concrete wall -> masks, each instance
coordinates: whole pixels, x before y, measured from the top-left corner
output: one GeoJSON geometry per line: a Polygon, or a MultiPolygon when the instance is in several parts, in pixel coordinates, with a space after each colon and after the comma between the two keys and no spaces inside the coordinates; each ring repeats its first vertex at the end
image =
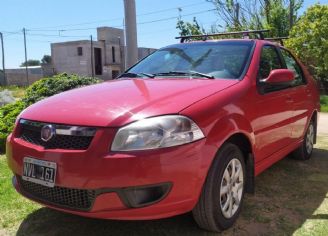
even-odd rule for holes
{"type": "Polygon", "coordinates": [[[91,63],[91,45],[90,41],[87,40],[83,41],[76,41],[60,43],[55,43],[51,44],[52,63],[53,63],[56,73],[61,73],[65,72],[70,73],[75,73],[81,75],[88,76],[92,74],[91,63]],[[78,54],[78,47],[82,47],[82,54],[80,57],[78,54]]]}
{"type": "Polygon", "coordinates": [[[121,29],[110,27],[101,27],[97,28],[97,40],[100,41],[106,41],[107,43],[121,45],[125,45],[125,42],[124,31],[121,29]]]}
{"type": "Polygon", "coordinates": [[[44,78],[45,77],[50,77],[56,74],[55,71],[54,65],[52,63],[50,64],[41,64],[41,66],[44,78]]]}
{"type": "Polygon", "coordinates": [[[29,85],[42,78],[43,78],[43,72],[41,67],[30,67],[32,68],[28,68],[28,77],[29,83],[27,83],[26,76],[26,72],[25,68],[6,69],[7,85],[11,85],[24,86],[29,85]]]}

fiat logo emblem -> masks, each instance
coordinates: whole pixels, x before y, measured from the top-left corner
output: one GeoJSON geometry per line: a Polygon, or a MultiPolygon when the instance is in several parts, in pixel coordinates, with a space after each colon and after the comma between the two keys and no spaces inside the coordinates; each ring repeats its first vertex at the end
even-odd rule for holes
{"type": "Polygon", "coordinates": [[[46,125],[42,127],[41,132],[41,140],[45,141],[46,142],[53,138],[55,136],[56,132],[56,131],[53,125],[46,125]]]}

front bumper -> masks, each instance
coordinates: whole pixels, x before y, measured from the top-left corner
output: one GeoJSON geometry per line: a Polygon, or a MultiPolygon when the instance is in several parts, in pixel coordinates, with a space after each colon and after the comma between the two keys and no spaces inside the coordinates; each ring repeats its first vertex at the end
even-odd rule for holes
{"type": "Polygon", "coordinates": [[[204,181],[207,173],[208,167],[215,150],[211,148],[206,148],[205,139],[189,144],[177,147],[146,151],[140,151],[132,153],[112,153],[108,150],[115,133],[114,129],[107,128],[98,130],[89,148],[85,151],[71,150],[48,150],[22,140],[11,135],[7,140],[7,153],[8,163],[15,176],[13,182],[16,190],[26,197],[47,206],[58,210],[89,217],[112,219],[154,219],[167,217],[191,211],[197,202],[204,181]],[[96,192],[95,196],[90,208],[86,209],[71,208],[66,205],[55,204],[30,194],[24,190],[18,180],[23,171],[23,159],[27,156],[57,163],[56,187],[66,189],[75,189],[96,192]]]}

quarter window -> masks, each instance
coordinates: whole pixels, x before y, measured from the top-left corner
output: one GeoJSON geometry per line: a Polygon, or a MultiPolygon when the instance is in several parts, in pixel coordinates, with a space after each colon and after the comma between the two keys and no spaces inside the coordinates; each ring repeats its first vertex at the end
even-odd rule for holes
{"type": "Polygon", "coordinates": [[[295,86],[300,85],[305,83],[305,80],[303,76],[302,70],[300,66],[291,54],[286,50],[282,48],[281,47],[281,52],[287,68],[293,71],[295,75],[295,81],[293,82],[295,86]]]}
{"type": "Polygon", "coordinates": [[[266,79],[269,75],[271,71],[275,69],[279,69],[283,68],[278,54],[276,49],[272,46],[268,46],[268,45],[262,48],[261,56],[260,60],[259,75],[258,75],[260,80],[266,79]]]}

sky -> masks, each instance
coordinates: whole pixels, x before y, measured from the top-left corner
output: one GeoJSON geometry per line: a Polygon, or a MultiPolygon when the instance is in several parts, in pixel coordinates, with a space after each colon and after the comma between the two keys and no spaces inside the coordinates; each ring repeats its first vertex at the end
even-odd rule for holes
{"type": "MultiPolygon", "coordinates": [[[[26,27],[27,55],[28,59],[40,59],[46,54],[50,55],[50,44],[54,42],[59,42],[89,39],[91,34],[96,39],[96,27],[107,26],[122,28],[123,26],[124,11],[123,0],[95,0],[91,1],[81,0],[35,0],[31,1],[21,0],[1,0],[0,5],[1,12],[0,23],[0,32],[3,32],[4,38],[5,64],[6,68],[12,68],[17,67],[25,60],[24,51],[24,45],[22,29],[26,27]]],[[[191,21],[194,15],[204,28],[209,28],[213,23],[222,24],[213,10],[214,6],[204,0],[136,0],[137,15],[138,43],[138,47],[145,47],[158,48],[179,42],[174,38],[179,35],[176,26],[177,18],[179,14],[178,8],[182,9],[181,15],[183,20],[191,21]]],[[[318,1],[305,0],[301,13],[307,8],[318,1]]],[[[320,4],[328,4],[328,0],[321,0],[320,4]]],[[[0,68],[2,68],[2,62],[0,57],[0,68]]]]}

